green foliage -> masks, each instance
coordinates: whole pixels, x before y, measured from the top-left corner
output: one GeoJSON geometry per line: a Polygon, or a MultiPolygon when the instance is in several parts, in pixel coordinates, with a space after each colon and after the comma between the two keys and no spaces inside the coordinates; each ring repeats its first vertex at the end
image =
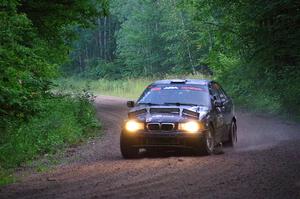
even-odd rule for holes
{"type": "Polygon", "coordinates": [[[188,12],[179,8],[175,0],[160,1],[149,1],[113,1],[112,6],[112,13],[118,16],[122,24],[117,36],[117,52],[120,59],[125,63],[124,76],[147,76],[155,74],[165,74],[173,68],[180,68],[181,71],[186,72],[193,72],[193,68],[197,63],[195,56],[197,53],[196,47],[192,41],[194,35],[191,34],[192,28],[191,17],[188,12]],[[124,12],[125,9],[129,12],[124,12]]]}
{"type": "MultiPolygon", "coordinates": [[[[145,88],[156,80],[158,80],[158,77],[138,78],[131,78],[115,80],[107,79],[102,79],[94,80],[75,77],[71,77],[73,78],[68,78],[58,79],[55,83],[59,85],[60,88],[62,88],[64,93],[77,92],[87,88],[93,92],[99,95],[105,95],[114,96],[132,99],[137,99],[141,94],[145,88]]],[[[196,79],[201,79],[205,78],[208,79],[208,77],[207,77],[200,74],[196,75],[167,75],[160,78],[167,79],[185,78],[196,79]]]]}
{"type": "Polygon", "coordinates": [[[81,39],[74,43],[75,49],[70,56],[72,60],[70,63],[64,66],[64,71],[76,73],[75,74],[88,72],[88,76],[94,78],[110,78],[114,79],[123,77],[154,76],[158,75],[162,76],[172,70],[178,73],[188,73],[195,72],[195,67],[201,63],[197,57],[201,57],[206,48],[198,49],[194,41],[198,36],[192,33],[194,32],[192,16],[187,8],[181,8],[175,0],[155,1],[150,0],[144,1],[139,0],[121,1],[112,0],[110,3],[111,16],[107,17],[98,18],[96,28],[88,30],[80,30],[81,34],[81,39]],[[99,63],[95,68],[95,62],[99,63]]]}
{"type": "Polygon", "coordinates": [[[166,0],[162,1],[144,0],[110,0],[110,16],[104,16],[108,11],[108,0],[94,0],[54,1],[40,0],[34,1],[14,0],[10,1],[1,1],[0,10],[0,162],[6,167],[13,167],[42,153],[50,152],[55,148],[76,142],[85,134],[85,126],[90,127],[92,119],[91,105],[84,99],[79,96],[67,97],[53,97],[50,93],[51,79],[59,75],[58,66],[65,64],[62,71],[96,81],[60,80],[67,90],[84,88],[85,84],[100,93],[132,98],[137,96],[153,78],[164,78],[166,74],[195,74],[199,65],[208,66],[214,70],[214,78],[221,82],[238,104],[274,113],[283,112],[293,115],[300,115],[300,83],[300,51],[299,2],[295,0],[254,1],[194,0],[166,0]],[[81,38],[74,42],[76,34],[81,38]],[[144,77],[140,79],[132,79],[132,77],[144,77]],[[70,61],[66,63],[68,56],[70,61]]]}
{"type": "Polygon", "coordinates": [[[137,77],[162,77],[166,74],[194,74],[204,65],[214,70],[214,77],[224,85],[237,102],[246,106],[271,112],[283,112],[300,115],[299,108],[300,87],[298,85],[300,74],[300,51],[299,2],[295,0],[256,1],[252,0],[243,1],[205,0],[178,1],[172,0],[157,1],[149,0],[112,0],[109,5],[111,16],[116,26],[101,26],[106,34],[91,34],[93,39],[84,39],[80,41],[89,40],[82,43],[80,49],[81,55],[72,59],[86,63],[80,66],[80,75],[86,78],[99,79],[106,78],[113,79],[137,77]],[[97,50],[85,50],[94,48],[95,42],[99,48],[110,49],[114,54],[111,60],[101,56],[97,50]],[[111,32],[116,33],[114,38],[105,35],[111,32]]]}
{"type": "MultiPolygon", "coordinates": [[[[115,33],[117,29],[119,24],[115,16],[99,16],[95,21],[95,24],[89,28],[76,27],[75,29],[79,36],[79,39],[72,43],[72,47],[73,49],[70,54],[70,61],[62,66],[62,71],[66,74],[72,74],[85,73],[86,71],[90,71],[94,69],[96,65],[101,67],[100,64],[104,64],[108,62],[115,62],[116,40],[115,33]]],[[[105,64],[103,68],[107,68],[105,64]]],[[[90,77],[94,78],[93,75],[90,77]]]]}
{"type": "MultiPolygon", "coordinates": [[[[93,107],[87,100],[79,96],[69,97],[53,97],[50,90],[52,78],[57,77],[58,73],[58,66],[66,60],[75,31],[74,26],[89,26],[97,15],[104,15],[106,1],[88,1],[78,0],[66,2],[62,1],[51,2],[46,0],[30,1],[12,0],[14,1],[1,1],[0,8],[0,137],[0,170],[15,167],[26,161],[46,152],[52,152],[64,146],[77,142],[88,134],[89,129],[93,129],[95,123],[93,107]]],[[[2,180],[2,184],[10,179],[2,180]]],[[[4,174],[1,179],[6,179],[4,174]]]]}
{"type": "Polygon", "coordinates": [[[56,83],[62,87],[63,87],[65,93],[76,92],[77,92],[87,87],[92,91],[97,94],[100,95],[108,95],[121,97],[128,98],[136,98],[152,81],[151,79],[123,79],[119,80],[101,79],[96,80],[84,79],[76,77],[77,78],[67,78],[57,80],[56,83]]]}
{"type": "Polygon", "coordinates": [[[107,0],[87,1],[83,0],[65,1],[55,1],[39,0],[35,1],[13,0],[9,1],[3,0],[0,4],[0,138],[0,184],[5,184],[13,180],[8,169],[16,167],[23,162],[34,158],[41,154],[54,152],[66,146],[77,142],[90,135],[94,135],[96,125],[94,108],[85,96],[80,95],[64,96],[57,93],[53,96],[51,89],[51,79],[58,76],[58,66],[66,61],[72,42],[77,34],[76,27],[84,27],[91,26],[97,16],[107,14],[107,0]]]}
{"type": "Polygon", "coordinates": [[[4,125],[3,120],[10,119],[8,118],[16,116],[22,119],[25,114],[34,113],[37,107],[33,105],[35,101],[45,95],[44,91],[47,87],[48,84],[46,79],[54,76],[55,66],[48,63],[45,60],[41,55],[42,48],[44,47],[42,40],[37,39],[30,22],[24,14],[18,14],[13,10],[8,7],[6,12],[0,12],[0,44],[1,42],[0,51],[0,66],[1,64],[0,73],[0,90],[1,94],[0,99],[0,108],[1,128],[4,125]]]}
{"type": "Polygon", "coordinates": [[[99,59],[101,60],[95,60],[90,63],[87,69],[83,72],[79,74],[80,77],[87,78],[95,80],[103,78],[114,80],[115,80],[119,79],[123,77],[123,71],[121,67],[120,69],[121,64],[116,61],[114,62],[110,62],[103,60],[99,59]]]}
{"type": "Polygon", "coordinates": [[[7,123],[13,119],[25,120],[39,111],[38,101],[48,97],[49,87],[51,84],[50,79],[56,76],[58,65],[62,63],[67,58],[70,42],[74,38],[70,36],[75,30],[70,26],[85,26],[90,24],[94,17],[105,12],[106,1],[87,1],[79,0],[66,2],[62,1],[49,2],[44,0],[34,1],[27,1],[15,0],[13,1],[1,1],[0,20],[0,93],[0,131],[6,131],[7,123]]]}
{"type": "Polygon", "coordinates": [[[5,185],[15,182],[15,179],[11,173],[12,172],[9,172],[6,170],[0,167],[0,187],[4,185],[5,185]]]}
{"type": "Polygon", "coordinates": [[[228,1],[218,0],[214,1],[203,0],[189,2],[192,7],[197,8],[194,14],[194,23],[197,27],[200,36],[196,42],[201,45],[209,43],[209,51],[205,59],[206,63],[214,68],[217,79],[225,85],[236,100],[245,106],[274,113],[282,112],[296,115],[300,115],[299,108],[294,107],[300,107],[299,101],[300,93],[299,81],[300,65],[299,52],[300,44],[299,35],[300,37],[299,19],[299,11],[300,6],[299,2],[292,0],[284,1],[280,0],[272,1],[228,1]]]}
{"type": "Polygon", "coordinates": [[[47,42],[48,49],[50,50],[49,58],[53,58],[55,62],[62,58],[61,61],[65,61],[65,56],[67,55],[69,48],[65,44],[70,45],[76,35],[76,31],[74,31],[74,26],[84,27],[88,27],[92,25],[94,21],[97,16],[102,16],[108,14],[107,5],[108,7],[108,0],[94,0],[96,1],[88,0],[58,1],[39,0],[34,1],[18,1],[17,8],[17,13],[25,13],[27,18],[31,21],[36,30],[39,37],[43,40],[47,42]]]}
{"type": "Polygon", "coordinates": [[[21,164],[22,162],[30,160],[40,154],[48,153],[52,153],[65,147],[71,144],[79,143],[82,139],[95,134],[98,127],[98,124],[95,118],[95,112],[93,107],[87,99],[83,96],[77,96],[69,97],[64,96],[60,97],[53,97],[48,99],[44,99],[38,102],[41,109],[36,115],[28,118],[27,122],[11,121],[10,122],[6,132],[2,135],[0,143],[0,165],[4,168],[12,168],[21,164]]]}

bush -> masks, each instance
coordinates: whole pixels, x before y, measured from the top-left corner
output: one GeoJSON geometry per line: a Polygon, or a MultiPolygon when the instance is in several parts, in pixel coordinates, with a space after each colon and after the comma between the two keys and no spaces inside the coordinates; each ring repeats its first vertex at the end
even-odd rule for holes
{"type": "Polygon", "coordinates": [[[28,118],[26,122],[11,121],[0,142],[0,164],[2,168],[13,168],[20,165],[22,162],[30,160],[41,154],[48,153],[53,153],[71,144],[79,143],[82,139],[95,134],[99,126],[95,117],[95,112],[94,108],[88,100],[83,97],[77,98],[65,96],[59,96],[46,99],[39,101],[39,106],[41,107],[41,111],[37,114],[28,118]]]}
{"type": "Polygon", "coordinates": [[[102,79],[100,78],[105,78],[114,80],[122,78],[124,75],[122,69],[122,64],[117,61],[113,62],[109,62],[104,60],[98,59],[90,61],[86,67],[85,71],[79,74],[79,76],[83,78],[87,78],[93,80],[102,79]]]}
{"type": "Polygon", "coordinates": [[[300,118],[300,103],[298,99],[300,98],[300,88],[297,83],[300,81],[300,77],[299,70],[294,66],[286,66],[285,70],[276,73],[268,66],[254,60],[248,63],[233,56],[227,56],[223,54],[218,54],[216,53],[209,59],[214,68],[216,76],[213,78],[220,82],[224,86],[226,91],[233,97],[236,104],[245,108],[262,112],[267,112],[273,114],[284,114],[291,118],[300,118]]]}

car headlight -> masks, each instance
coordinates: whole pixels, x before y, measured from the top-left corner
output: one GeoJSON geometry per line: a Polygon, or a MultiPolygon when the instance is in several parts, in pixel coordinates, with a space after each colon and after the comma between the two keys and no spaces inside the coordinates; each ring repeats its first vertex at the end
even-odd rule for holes
{"type": "Polygon", "coordinates": [[[126,122],[125,125],[125,129],[130,132],[135,132],[139,130],[143,130],[144,129],[144,125],[143,123],[132,120],[130,120],[126,122]]]}
{"type": "Polygon", "coordinates": [[[179,130],[180,130],[190,133],[197,133],[197,132],[205,130],[205,127],[203,123],[202,122],[190,121],[189,122],[183,123],[179,123],[179,128],[178,126],[179,130]]]}

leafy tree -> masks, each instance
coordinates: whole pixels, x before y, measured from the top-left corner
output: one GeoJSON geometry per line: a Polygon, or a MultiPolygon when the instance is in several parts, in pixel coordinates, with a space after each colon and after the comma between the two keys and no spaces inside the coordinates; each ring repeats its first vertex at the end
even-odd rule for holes
{"type": "MultiPolygon", "coordinates": [[[[206,36],[198,40],[198,43],[205,43],[205,41],[212,41],[210,51],[208,55],[207,62],[214,66],[220,80],[230,85],[237,96],[245,96],[246,100],[255,98],[259,94],[272,99],[271,101],[276,101],[283,107],[295,112],[294,106],[299,107],[299,88],[294,83],[299,81],[299,53],[300,43],[299,39],[300,34],[299,21],[299,12],[300,6],[299,2],[294,0],[256,1],[251,0],[245,1],[228,1],[218,0],[214,1],[202,0],[191,2],[192,6],[196,7],[197,12],[193,14],[200,33],[207,32],[206,36]]],[[[271,103],[267,103],[263,106],[267,106],[271,103]]]]}
{"type": "Polygon", "coordinates": [[[183,0],[111,0],[109,7],[111,16],[107,18],[98,18],[101,22],[95,29],[82,31],[82,39],[77,43],[78,47],[72,54],[72,62],[69,66],[79,69],[86,77],[101,78],[111,78],[147,76],[157,76],[169,73],[195,73],[201,65],[208,66],[214,70],[215,78],[225,84],[235,98],[242,103],[250,104],[271,110],[281,110],[286,109],[290,112],[297,112],[294,107],[300,107],[298,82],[300,77],[299,62],[300,38],[299,15],[300,3],[295,0],[254,1],[194,0],[187,1],[183,0]],[[97,34],[102,27],[101,36],[97,34]],[[110,25],[104,25],[106,19],[110,25]]]}
{"type": "Polygon", "coordinates": [[[10,120],[15,117],[22,119],[34,113],[39,109],[38,100],[48,96],[50,81],[57,73],[58,66],[66,59],[68,54],[70,37],[74,31],[71,27],[75,25],[82,26],[88,26],[98,14],[105,14],[105,5],[106,1],[100,1],[103,5],[98,5],[99,1],[85,1],[81,0],[69,1],[53,1],[41,0],[37,1],[13,0],[11,1],[1,1],[0,10],[0,88],[0,128],[5,128],[10,120]]]}
{"type": "Polygon", "coordinates": [[[175,72],[194,72],[194,67],[198,62],[197,56],[199,56],[199,52],[193,42],[195,35],[193,35],[192,18],[188,10],[180,8],[178,3],[173,0],[155,1],[149,0],[147,1],[113,1],[112,6],[112,13],[117,16],[122,24],[117,36],[117,51],[120,58],[125,63],[125,67],[128,75],[152,75],[168,73],[171,69],[175,72]]]}

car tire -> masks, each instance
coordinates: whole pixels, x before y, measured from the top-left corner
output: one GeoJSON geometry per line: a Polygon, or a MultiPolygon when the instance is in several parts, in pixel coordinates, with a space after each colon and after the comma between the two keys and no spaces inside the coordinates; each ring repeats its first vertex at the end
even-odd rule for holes
{"type": "Polygon", "coordinates": [[[139,148],[133,147],[131,142],[130,141],[127,137],[123,135],[123,133],[122,132],[120,139],[120,147],[121,153],[123,157],[123,158],[127,159],[131,159],[136,158],[139,156],[139,148]]]}
{"type": "Polygon", "coordinates": [[[228,146],[234,147],[236,145],[237,141],[237,126],[235,121],[232,121],[230,126],[229,133],[229,137],[228,146]]]}
{"type": "Polygon", "coordinates": [[[210,125],[208,129],[205,133],[203,137],[201,138],[200,143],[200,144],[197,150],[197,154],[202,155],[210,155],[214,153],[215,146],[214,131],[213,127],[210,125]]]}

